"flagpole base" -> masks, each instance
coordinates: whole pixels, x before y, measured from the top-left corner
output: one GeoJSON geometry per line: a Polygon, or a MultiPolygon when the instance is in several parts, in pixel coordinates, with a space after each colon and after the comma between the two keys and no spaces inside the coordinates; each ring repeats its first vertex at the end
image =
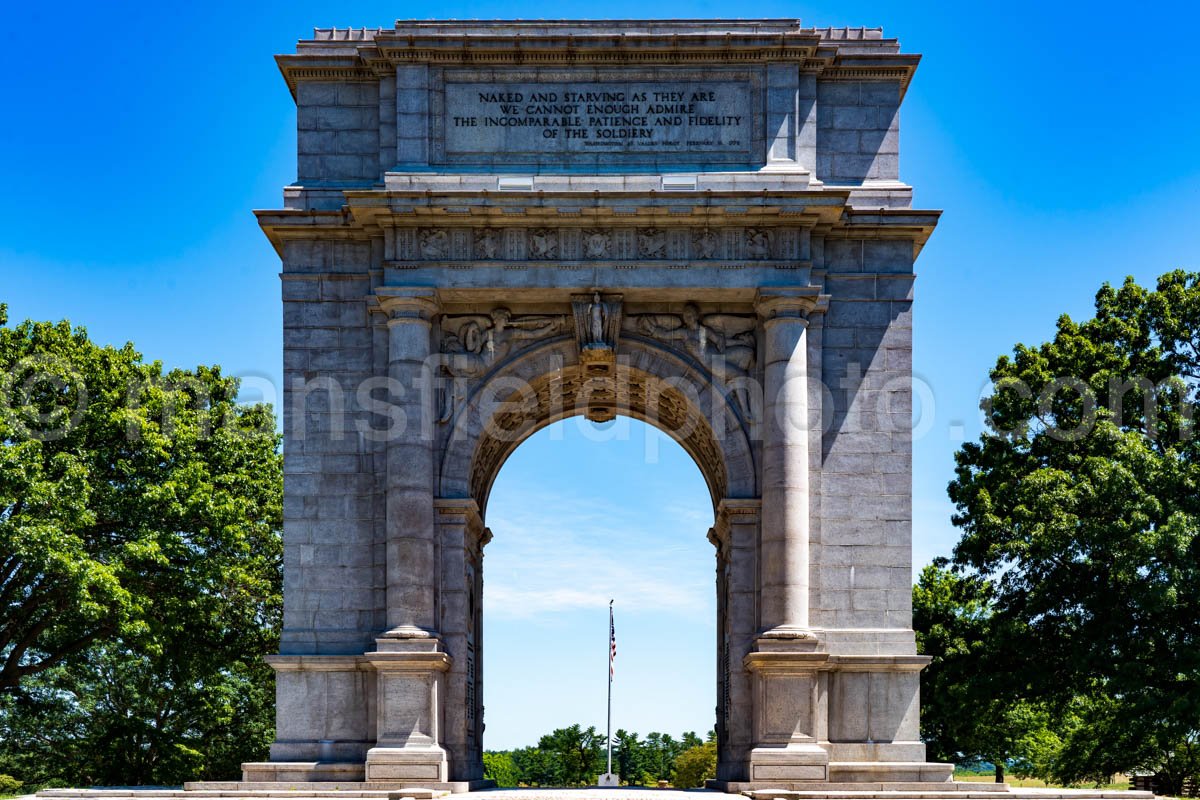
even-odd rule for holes
{"type": "Polygon", "coordinates": [[[597,784],[600,787],[620,787],[620,776],[614,773],[604,773],[598,777],[597,784]]]}

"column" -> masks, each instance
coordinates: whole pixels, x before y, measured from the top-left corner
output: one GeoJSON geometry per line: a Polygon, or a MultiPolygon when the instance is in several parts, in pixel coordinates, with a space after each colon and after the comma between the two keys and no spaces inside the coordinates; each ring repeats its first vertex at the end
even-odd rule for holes
{"type": "Polygon", "coordinates": [[[375,744],[366,754],[365,780],[397,782],[400,786],[445,783],[449,778],[449,763],[442,741],[447,672],[452,668],[452,659],[443,649],[437,630],[436,601],[438,566],[434,519],[433,476],[433,416],[428,361],[431,350],[431,320],[438,308],[433,290],[385,287],[376,290],[379,306],[388,318],[388,405],[372,409],[390,416],[386,447],[386,592],[388,629],[376,639],[376,650],[364,655],[376,673],[375,744]]]}
{"type": "Polygon", "coordinates": [[[382,309],[387,315],[389,400],[396,415],[387,443],[386,507],[387,631],[382,638],[404,639],[437,637],[435,611],[436,575],[437,570],[433,499],[433,419],[429,359],[431,352],[431,319],[438,307],[431,289],[396,289],[385,287],[376,291],[382,309]]]}
{"type": "Polygon", "coordinates": [[[760,289],[756,304],[764,326],[764,403],[761,528],[759,538],[759,632],[742,664],[751,677],[753,704],[753,744],[748,757],[748,784],[733,788],[801,788],[810,782],[827,780],[829,754],[819,743],[824,721],[823,685],[819,676],[828,658],[809,626],[810,558],[810,442],[807,317],[816,300],[816,289],[760,289]]]}
{"type": "Polygon", "coordinates": [[[808,404],[807,314],[814,302],[816,294],[803,290],[760,290],[756,305],[764,325],[764,397],[760,622],[763,638],[805,639],[809,637],[809,540],[810,514],[808,404]]]}

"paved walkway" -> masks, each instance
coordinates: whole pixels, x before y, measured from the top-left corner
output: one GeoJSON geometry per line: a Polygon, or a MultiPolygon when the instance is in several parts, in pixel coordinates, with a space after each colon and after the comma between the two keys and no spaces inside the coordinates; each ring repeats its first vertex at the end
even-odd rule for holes
{"type": "Polygon", "coordinates": [[[653,789],[641,787],[561,789],[497,789],[453,795],[454,800],[461,798],[473,800],[482,800],[486,798],[493,800],[698,800],[704,796],[729,797],[723,793],[701,789],[688,790],[670,789],[653,789]]]}

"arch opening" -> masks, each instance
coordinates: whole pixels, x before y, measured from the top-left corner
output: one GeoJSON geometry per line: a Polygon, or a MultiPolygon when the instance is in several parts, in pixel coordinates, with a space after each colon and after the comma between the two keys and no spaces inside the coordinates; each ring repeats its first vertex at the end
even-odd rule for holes
{"type": "MultiPolygon", "coordinates": [[[[709,486],[692,454],[656,426],[623,415],[599,426],[578,415],[543,425],[511,450],[489,491],[486,587],[482,592],[482,697],[490,723],[481,741],[490,752],[537,744],[539,737],[572,724],[594,726],[602,739],[605,732],[605,605],[616,599],[618,652],[612,727],[645,736],[653,731],[679,738],[688,731],[702,738],[716,726],[716,666],[717,607],[713,551],[704,540],[714,524],[714,514],[705,501],[709,486]]],[[[639,774],[621,777],[635,784],[646,778],[639,774]]]]}

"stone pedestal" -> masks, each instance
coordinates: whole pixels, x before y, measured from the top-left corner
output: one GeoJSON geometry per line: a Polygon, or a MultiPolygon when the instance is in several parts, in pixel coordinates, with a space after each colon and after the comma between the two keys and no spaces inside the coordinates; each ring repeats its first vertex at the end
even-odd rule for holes
{"type": "Polygon", "coordinates": [[[793,783],[827,780],[829,753],[817,743],[825,738],[824,724],[826,716],[819,671],[829,657],[827,653],[797,651],[792,642],[784,643],[777,639],[761,639],[758,650],[745,658],[745,666],[754,676],[754,746],[749,755],[748,781],[755,783],[793,783]]]}
{"type": "Polygon", "coordinates": [[[378,675],[377,744],[366,752],[366,781],[395,781],[401,783],[442,783],[450,780],[447,755],[441,744],[441,720],[443,711],[444,675],[451,665],[451,658],[440,650],[440,643],[434,639],[402,640],[393,637],[379,640],[379,650],[366,655],[378,675]]]}

